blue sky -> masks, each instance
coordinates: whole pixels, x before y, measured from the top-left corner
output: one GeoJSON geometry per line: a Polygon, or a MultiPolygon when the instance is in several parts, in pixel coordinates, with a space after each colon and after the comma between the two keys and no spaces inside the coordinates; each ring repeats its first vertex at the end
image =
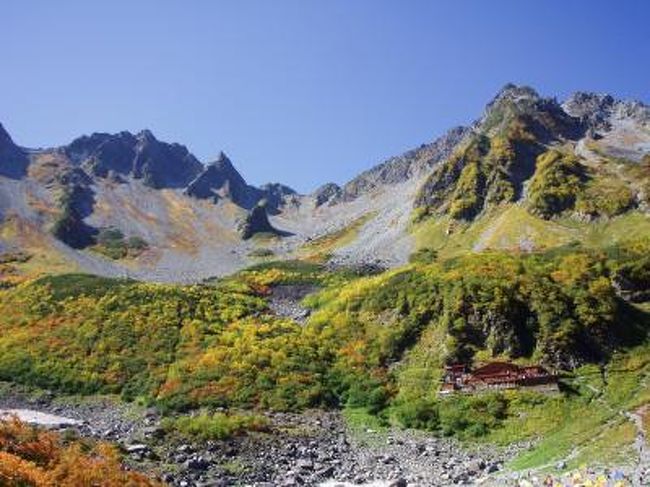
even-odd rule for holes
{"type": "Polygon", "coordinates": [[[32,147],[60,145],[85,132],[150,129],[162,140],[182,142],[204,162],[226,150],[246,179],[255,184],[280,180],[306,193],[326,181],[342,182],[388,157],[435,138],[451,126],[471,122],[500,87],[508,82],[530,84],[543,94],[562,98],[577,90],[609,92],[619,97],[650,101],[650,1],[509,0],[474,1],[292,0],[170,1],[54,1],[8,0],[0,4],[0,120],[19,144],[32,147]]]}

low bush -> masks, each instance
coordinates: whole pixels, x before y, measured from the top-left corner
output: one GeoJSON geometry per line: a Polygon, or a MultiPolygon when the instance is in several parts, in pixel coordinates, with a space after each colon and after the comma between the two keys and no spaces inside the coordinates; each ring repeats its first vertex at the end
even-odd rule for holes
{"type": "Polygon", "coordinates": [[[422,399],[416,399],[414,400],[398,402],[391,410],[399,422],[403,427],[419,429],[431,431],[437,431],[440,427],[440,416],[437,401],[422,399]]]}
{"type": "Polygon", "coordinates": [[[444,435],[465,438],[476,438],[487,435],[491,431],[499,427],[503,420],[507,418],[508,403],[504,396],[497,393],[472,396],[456,396],[440,401],[439,408],[439,418],[441,430],[444,435]]]}
{"type": "Polygon", "coordinates": [[[126,238],[121,230],[111,227],[100,229],[95,239],[95,243],[93,250],[115,260],[122,259],[128,257],[135,257],[148,248],[148,243],[142,238],[138,236],[132,236],[126,238]]]}
{"type": "Polygon", "coordinates": [[[545,218],[549,218],[565,211],[573,209],[577,199],[582,194],[587,177],[585,168],[580,164],[575,156],[563,153],[556,150],[551,150],[540,155],[537,159],[537,166],[534,174],[529,183],[528,196],[529,209],[545,218]]]}
{"type": "Polygon", "coordinates": [[[219,412],[211,413],[205,411],[194,415],[181,416],[174,418],[164,418],[163,427],[169,434],[177,434],[185,438],[203,441],[214,440],[221,440],[245,434],[252,431],[267,431],[269,427],[269,420],[263,416],[251,414],[228,414],[219,412]]]}
{"type": "Polygon", "coordinates": [[[56,433],[40,430],[25,424],[16,419],[12,419],[0,422],[0,486],[20,486],[49,487],[53,486],[68,487],[99,485],[106,487],[121,487],[126,485],[136,487],[150,487],[163,485],[139,473],[126,471],[121,464],[118,452],[115,448],[107,444],[84,441],[69,440],[56,433]]]}
{"type": "Polygon", "coordinates": [[[253,250],[248,254],[250,257],[259,258],[271,257],[275,255],[274,251],[270,249],[264,248],[259,248],[253,250]]]}

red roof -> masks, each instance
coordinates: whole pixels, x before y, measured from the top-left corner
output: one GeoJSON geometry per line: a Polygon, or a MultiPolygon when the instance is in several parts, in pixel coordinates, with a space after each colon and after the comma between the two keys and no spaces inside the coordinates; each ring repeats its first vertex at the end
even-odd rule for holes
{"type": "Polygon", "coordinates": [[[500,375],[507,375],[512,374],[516,375],[520,373],[520,367],[515,364],[506,362],[492,362],[475,369],[472,373],[473,376],[478,377],[500,375]]]}

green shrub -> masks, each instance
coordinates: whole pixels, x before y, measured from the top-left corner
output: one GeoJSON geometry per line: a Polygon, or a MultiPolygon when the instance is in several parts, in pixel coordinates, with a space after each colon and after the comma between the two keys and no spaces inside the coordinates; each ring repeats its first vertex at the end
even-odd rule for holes
{"type": "Polygon", "coordinates": [[[130,236],[127,240],[122,231],[116,228],[109,227],[100,229],[96,237],[93,250],[115,260],[123,259],[129,256],[136,256],[148,248],[148,243],[142,238],[138,236],[130,236]]]}
{"type": "Polygon", "coordinates": [[[418,250],[412,254],[409,258],[409,262],[414,263],[428,264],[437,261],[438,254],[436,250],[428,248],[424,248],[418,250]]]}
{"type": "Polygon", "coordinates": [[[470,220],[479,213],[483,203],[482,193],[485,182],[483,174],[477,162],[471,162],[464,167],[457,182],[455,191],[450,206],[449,213],[452,218],[470,220]]]}
{"type": "Polygon", "coordinates": [[[270,249],[264,248],[259,248],[251,251],[249,254],[250,257],[260,258],[271,257],[275,255],[274,251],[270,249]]]}
{"type": "Polygon", "coordinates": [[[465,438],[476,438],[487,435],[491,431],[499,427],[507,416],[508,402],[500,393],[487,393],[470,397],[459,395],[441,401],[439,405],[439,413],[441,430],[444,435],[465,438]]]}
{"type": "Polygon", "coordinates": [[[616,178],[606,178],[603,177],[590,181],[586,187],[584,192],[579,193],[575,206],[576,210],[584,214],[595,216],[602,216],[613,217],[623,213],[634,206],[635,200],[632,190],[623,182],[616,178]]]}
{"type": "Polygon", "coordinates": [[[219,412],[211,413],[203,411],[193,415],[187,415],[163,419],[162,426],[169,434],[176,434],[188,439],[201,441],[216,440],[222,440],[252,432],[267,431],[270,423],[266,417],[252,414],[238,414],[234,413],[228,414],[219,412]]]}
{"type": "Polygon", "coordinates": [[[350,408],[357,408],[361,407],[366,408],[372,414],[376,414],[385,409],[388,404],[390,397],[384,383],[378,380],[365,377],[360,377],[355,379],[351,377],[348,384],[346,384],[346,406],[350,408]]]}
{"type": "Polygon", "coordinates": [[[319,266],[290,263],[260,266],[209,285],[186,286],[149,284],[77,274],[47,277],[0,292],[0,379],[75,393],[110,393],[156,402],[167,411],[206,407],[268,408],[278,410],[298,410],[319,406],[349,406],[384,415],[391,410],[404,425],[450,431],[459,426],[459,435],[479,436],[500,426],[504,406],[498,399],[474,403],[466,399],[452,400],[456,412],[430,396],[438,390],[445,362],[505,359],[545,363],[561,368],[608,361],[614,351],[643,341],[647,312],[623,303],[614,290],[611,277],[620,275],[642,287],[648,280],[647,245],[633,244],[606,252],[591,252],[572,245],[549,253],[518,255],[498,253],[473,254],[447,261],[413,265],[367,277],[325,273],[319,266]],[[270,286],[284,282],[317,282],[324,288],[307,299],[313,313],[303,325],[270,313],[266,297],[270,286]]]}
{"type": "Polygon", "coordinates": [[[529,183],[528,196],[528,203],[531,210],[544,218],[548,218],[574,208],[576,200],[583,190],[587,175],[584,167],[580,164],[575,156],[563,153],[556,150],[550,150],[540,155],[537,159],[535,172],[529,183]]]}
{"type": "Polygon", "coordinates": [[[148,249],[148,243],[142,237],[136,236],[132,236],[127,239],[126,245],[129,249],[138,251],[148,249]]]}
{"type": "Polygon", "coordinates": [[[430,431],[437,431],[440,427],[440,421],[437,401],[421,399],[416,399],[397,403],[392,409],[393,413],[403,427],[427,430],[430,431]]]}

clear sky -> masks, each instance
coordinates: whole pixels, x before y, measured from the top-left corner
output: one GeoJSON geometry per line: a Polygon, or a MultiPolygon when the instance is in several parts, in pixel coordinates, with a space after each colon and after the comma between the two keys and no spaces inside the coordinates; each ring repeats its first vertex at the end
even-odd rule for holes
{"type": "Polygon", "coordinates": [[[619,97],[650,101],[650,1],[509,0],[423,0],[275,0],[183,1],[151,0],[59,1],[3,0],[0,6],[0,120],[18,143],[29,147],[61,145],[87,132],[151,129],[159,139],[184,143],[204,163],[224,150],[249,182],[283,181],[304,193],[327,181],[344,182],[362,170],[440,135],[451,126],[475,120],[494,93],[507,82],[529,84],[545,95],[563,97],[576,90],[609,92],[619,97]]]}

